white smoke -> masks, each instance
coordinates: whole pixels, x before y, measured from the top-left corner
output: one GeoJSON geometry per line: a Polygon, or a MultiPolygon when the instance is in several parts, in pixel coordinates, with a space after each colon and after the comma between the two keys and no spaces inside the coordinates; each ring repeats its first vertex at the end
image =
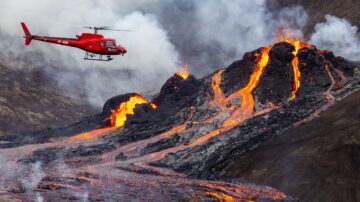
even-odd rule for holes
{"type": "Polygon", "coordinates": [[[169,0],[161,2],[156,6],[142,8],[147,12],[151,12],[158,16],[159,20],[168,31],[172,41],[181,54],[181,59],[186,63],[190,63],[193,73],[200,76],[207,74],[217,69],[226,67],[235,60],[241,59],[244,53],[272,43],[276,41],[276,29],[283,31],[284,28],[294,30],[293,36],[302,37],[301,29],[307,21],[307,15],[303,8],[299,6],[294,6],[276,10],[276,12],[270,11],[267,7],[267,1],[263,0],[243,1],[245,0],[204,0],[200,1],[196,0],[169,0]]]}
{"type": "Polygon", "coordinates": [[[325,49],[333,51],[337,55],[342,56],[348,59],[356,61],[360,61],[360,40],[357,35],[358,33],[358,28],[352,25],[344,19],[333,16],[328,15],[325,17],[326,21],[322,23],[318,23],[315,27],[315,31],[311,37],[310,42],[314,44],[321,49],[325,49]]]}
{"type": "Polygon", "coordinates": [[[20,163],[17,163],[4,157],[0,156],[0,189],[6,190],[16,188],[20,183],[28,195],[34,197],[35,201],[42,202],[43,198],[40,193],[36,192],[35,190],[38,186],[41,181],[46,175],[43,171],[41,167],[41,163],[40,161],[33,163],[25,165],[20,163]]]}
{"type": "Polygon", "coordinates": [[[270,42],[274,38],[270,38],[275,28],[266,22],[272,17],[270,13],[267,12],[266,6],[264,0],[245,1],[211,0],[206,0],[204,1],[196,1],[198,10],[197,10],[196,15],[201,25],[199,31],[201,38],[209,41],[213,40],[218,42],[223,46],[229,48],[236,48],[237,52],[237,57],[239,57],[241,53],[255,49],[258,47],[263,46],[270,42]]]}
{"type": "Polygon", "coordinates": [[[37,62],[41,60],[43,68],[55,77],[64,89],[72,90],[74,86],[84,85],[82,88],[91,103],[100,107],[106,99],[115,95],[128,92],[145,92],[160,88],[161,84],[177,70],[179,65],[178,56],[174,46],[170,43],[166,32],[158,22],[155,15],[147,14],[137,11],[137,7],[157,0],[147,1],[141,0],[123,1],[107,0],[103,1],[89,0],[72,1],[68,0],[60,1],[51,1],[33,0],[29,1],[15,0],[5,0],[0,2],[0,30],[6,33],[7,38],[2,37],[2,41],[13,41],[0,46],[6,52],[5,57],[19,53],[19,55],[30,55],[36,51],[42,52],[44,58],[32,57],[32,61],[37,62]],[[21,38],[23,32],[20,26],[21,21],[26,22],[30,31],[34,34],[71,37],[86,30],[76,28],[72,25],[95,26],[108,26],[126,29],[132,29],[136,32],[128,33],[110,32],[102,33],[106,36],[116,38],[118,43],[128,48],[128,54],[124,57],[119,57],[112,61],[107,63],[83,61],[84,51],[42,43],[32,42],[31,46],[25,49],[21,38]]]}
{"type": "Polygon", "coordinates": [[[280,10],[277,15],[276,20],[277,33],[276,34],[286,38],[294,38],[303,39],[304,37],[303,33],[303,29],[306,25],[308,21],[308,15],[302,6],[294,6],[292,7],[286,7],[280,10]]]}
{"type": "Polygon", "coordinates": [[[43,202],[44,200],[40,193],[38,191],[36,194],[36,202],[43,202]]]}

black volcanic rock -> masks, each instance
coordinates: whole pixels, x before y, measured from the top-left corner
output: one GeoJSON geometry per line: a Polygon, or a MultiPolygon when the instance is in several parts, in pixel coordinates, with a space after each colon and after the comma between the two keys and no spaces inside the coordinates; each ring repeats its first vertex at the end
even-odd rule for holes
{"type": "Polygon", "coordinates": [[[252,52],[245,53],[243,56],[242,60],[239,60],[232,63],[229,67],[225,69],[224,73],[222,75],[222,81],[220,86],[222,90],[225,95],[228,95],[246,86],[255,66],[256,62],[256,54],[260,53],[260,49],[257,50],[252,52]]]}
{"type": "Polygon", "coordinates": [[[174,76],[170,77],[165,83],[162,87],[159,95],[154,99],[154,103],[160,106],[163,104],[167,104],[169,103],[174,104],[182,100],[184,100],[186,104],[191,105],[191,102],[190,97],[199,91],[202,85],[203,84],[192,75],[189,75],[187,79],[183,79],[180,75],[174,74],[174,76]]]}
{"type": "Polygon", "coordinates": [[[294,58],[293,51],[295,51],[295,47],[289,43],[285,42],[279,42],[281,43],[276,43],[271,49],[269,55],[271,61],[276,61],[280,63],[290,63],[293,59],[294,58]]]}
{"type": "Polygon", "coordinates": [[[334,53],[330,51],[322,51],[322,53],[326,60],[330,61],[333,66],[333,67],[337,67],[338,69],[343,71],[345,75],[346,76],[350,77],[354,76],[354,71],[356,67],[356,64],[347,60],[342,57],[338,56],[339,57],[335,57],[334,53]]]}
{"type": "Polygon", "coordinates": [[[253,92],[258,98],[261,103],[265,104],[269,100],[276,104],[282,103],[286,103],[291,95],[294,83],[294,75],[292,65],[291,63],[294,57],[292,52],[296,49],[291,44],[284,42],[275,44],[273,48],[270,50],[269,55],[270,59],[269,63],[260,79],[259,87],[253,92]]]}
{"type": "MultiPolygon", "coordinates": [[[[160,92],[158,96],[153,101],[157,106],[156,110],[149,111],[144,108],[138,108],[134,116],[131,120],[134,122],[144,122],[145,120],[150,124],[156,124],[160,122],[167,121],[163,118],[173,116],[183,109],[190,107],[196,104],[197,95],[203,87],[202,83],[198,80],[191,74],[186,80],[176,74],[170,78],[168,79],[162,87],[160,92]]],[[[167,125],[171,125],[169,122],[167,125]]]]}

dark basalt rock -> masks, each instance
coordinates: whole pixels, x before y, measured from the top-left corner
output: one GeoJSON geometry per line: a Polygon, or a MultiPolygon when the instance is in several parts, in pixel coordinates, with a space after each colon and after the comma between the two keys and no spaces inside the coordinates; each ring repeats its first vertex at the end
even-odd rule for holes
{"type": "MultiPolygon", "coordinates": [[[[311,49],[306,49],[300,50],[298,54],[299,60],[299,69],[301,73],[300,81],[301,87],[296,95],[303,96],[312,93],[321,93],[327,91],[331,85],[331,78],[326,68],[330,70],[332,69],[331,62],[326,60],[319,50],[313,48],[309,48],[311,49]]],[[[332,73],[331,75],[336,75],[336,73],[332,73]]]]}
{"type": "Polygon", "coordinates": [[[339,57],[335,57],[334,53],[330,51],[322,51],[323,56],[329,61],[330,61],[333,66],[340,70],[344,72],[344,76],[350,77],[354,76],[354,71],[356,68],[357,64],[356,64],[353,62],[347,60],[342,57],[338,56],[339,57]]]}
{"type": "Polygon", "coordinates": [[[252,52],[245,53],[242,59],[234,62],[227,68],[225,70],[223,74],[222,75],[222,81],[220,87],[226,96],[239,90],[246,86],[252,73],[254,68],[255,68],[257,56],[255,55],[260,53],[260,49],[257,50],[252,52]]]}
{"type": "Polygon", "coordinates": [[[149,126],[154,125],[158,125],[158,127],[160,122],[161,127],[167,127],[172,125],[179,120],[186,119],[186,115],[176,115],[182,110],[188,108],[192,106],[197,105],[197,99],[202,90],[203,86],[201,82],[192,75],[191,75],[185,80],[181,77],[176,74],[166,81],[161,90],[158,96],[153,101],[157,106],[156,110],[152,110],[149,108],[150,106],[137,107],[135,115],[130,117],[129,121],[127,125],[135,124],[135,125],[140,123],[145,124],[149,126]],[[177,116],[173,118],[173,116],[177,116]]]}
{"type": "Polygon", "coordinates": [[[187,105],[191,105],[191,102],[190,97],[196,93],[201,89],[202,85],[203,84],[192,75],[188,75],[190,76],[186,79],[184,79],[177,74],[173,74],[175,75],[168,79],[162,87],[160,93],[158,97],[154,99],[154,103],[160,106],[168,104],[175,104],[183,99],[187,105]]]}
{"type": "Polygon", "coordinates": [[[292,61],[294,57],[292,52],[296,49],[290,44],[285,42],[275,44],[273,48],[269,52],[270,59],[269,63],[260,79],[259,84],[257,88],[254,92],[254,95],[258,98],[260,103],[264,104],[270,100],[276,104],[282,104],[287,102],[291,94],[293,88],[294,80],[294,75],[292,65],[292,61]]]}

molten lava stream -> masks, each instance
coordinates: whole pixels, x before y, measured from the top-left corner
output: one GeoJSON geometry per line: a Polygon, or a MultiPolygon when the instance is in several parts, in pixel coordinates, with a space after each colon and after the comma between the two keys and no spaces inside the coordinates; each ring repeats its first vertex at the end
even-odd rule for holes
{"type": "Polygon", "coordinates": [[[223,69],[224,70],[219,70],[217,73],[216,72],[212,78],[211,88],[213,89],[214,97],[212,101],[210,102],[210,106],[213,107],[217,106],[224,110],[226,109],[225,97],[220,87],[221,82],[222,78],[222,75],[225,70],[223,69]]]}
{"type": "MultiPolygon", "coordinates": [[[[123,127],[125,125],[127,118],[128,115],[133,115],[135,107],[140,104],[148,104],[147,100],[141,96],[136,94],[137,95],[132,95],[128,101],[121,103],[119,107],[116,109],[111,111],[110,121],[111,125],[110,127],[105,128],[97,129],[87,132],[79,134],[69,139],[69,142],[73,142],[88,139],[96,139],[100,136],[109,131],[123,127]]],[[[156,107],[157,106],[151,103],[151,106],[155,109],[156,107]]]]}
{"type": "Polygon", "coordinates": [[[206,119],[207,120],[200,121],[203,123],[212,123],[214,120],[219,118],[224,112],[228,111],[228,109],[226,105],[226,102],[225,97],[220,87],[221,82],[222,78],[222,75],[225,70],[223,69],[224,70],[219,70],[218,72],[214,74],[212,78],[211,87],[213,91],[214,95],[213,99],[210,101],[209,106],[212,108],[218,107],[222,110],[216,115],[211,117],[206,119]]]}
{"type": "Polygon", "coordinates": [[[232,202],[234,201],[233,197],[230,196],[226,194],[214,192],[205,192],[205,195],[208,195],[213,197],[217,199],[222,202],[232,202]]]}
{"type": "Polygon", "coordinates": [[[297,56],[300,49],[308,47],[307,48],[313,47],[313,45],[308,44],[304,43],[297,39],[289,39],[283,38],[280,40],[291,44],[294,46],[295,50],[292,52],[294,57],[292,61],[292,65],[294,74],[294,82],[293,91],[292,89],[290,100],[294,100],[296,98],[296,94],[300,87],[300,81],[301,73],[299,69],[299,60],[298,56],[297,56]]]}
{"type": "Polygon", "coordinates": [[[257,86],[264,71],[269,61],[269,53],[273,45],[270,46],[263,48],[260,55],[258,55],[258,61],[250,78],[248,84],[244,88],[233,94],[229,96],[226,100],[228,102],[236,96],[241,96],[241,107],[234,112],[228,119],[223,122],[223,127],[233,127],[238,125],[245,120],[252,116],[254,110],[255,104],[253,97],[252,92],[257,86]]]}

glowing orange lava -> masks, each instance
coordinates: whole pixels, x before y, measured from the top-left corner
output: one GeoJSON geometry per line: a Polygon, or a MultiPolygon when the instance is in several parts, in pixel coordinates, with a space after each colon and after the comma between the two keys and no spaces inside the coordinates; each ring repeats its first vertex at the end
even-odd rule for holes
{"type": "Polygon", "coordinates": [[[210,104],[213,108],[216,104],[217,105],[222,108],[226,106],[225,99],[225,97],[220,87],[221,82],[222,78],[222,73],[226,70],[221,70],[217,72],[212,78],[211,88],[213,89],[214,97],[210,104]]]}
{"type": "Polygon", "coordinates": [[[190,66],[186,65],[180,68],[180,69],[176,74],[185,80],[189,77],[190,73],[189,72],[189,67],[190,66]]]}
{"type": "Polygon", "coordinates": [[[281,41],[286,42],[292,44],[295,48],[296,49],[292,52],[294,56],[294,57],[292,61],[292,65],[294,74],[294,82],[293,91],[292,89],[290,100],[294,100],[296,98],[296,94],[300,87],[300,80],[301,74],[299,68],[299,61],[298,56],[297,56],[300,49],[307,47],[312,47],[312,45],[304,43],[299,40],[295,38],[291,39],[282,38],[281,41]]]}
{"type": "Polygon", "coordinates": [[[82,133],[75,136],[69,139],[69,142],[73,142],[83,140],[97,139],[99,136],[106,132],[110,131],[114,129],[113,127],[109,127],[109,128],[96,129],[91,131],[82,133]]]}
{"type": "Polygon", "coordinates": [[[127,118],[127,115],[132,115],[134,114],[134,110],[137,104],[145,104],[149,102],[146,99],[139,95],[134,95],[126,102],[121,103],[119,107],[116,109],[111,111],[112,113],[110,118],[111,124],[112,127],[119,128],[123,126],[126,122],[127,118]]]}
{"type": "Polygon", "coordinates": [[[152,103],[150,103],[150,106],[154,109],[156,109],[158,106],[156,104],[152,103]]]}
{"type": "Polygon", "coordinates": [[[260,78],[264,71],[269,61],[269,53],[272,47],[273,47],[271,44],[270,46],[263,48],[260,55],[258,55],[258,61],[250,78],[248,83],[244,88],[237,92],[231,95],[227,98],[228,101],[232,99],[235,96],[241,95],[241,107],[240,109],[235,111],[230,118],[223,122],[223,126],[225,127],[229,127],[240,124],[243,120],[251,116],[252,115],[254,110],[255,104],[253,97],[252,92],[257,86],[259,84],[260,78]]]}
{"type": "MultiPolygon", "coordinates": [[[[71,142],[88,139],[96,139],[103,134],[109,131],[119,128],[123,127],[125,125],[127,118],[128,115],[133,115],[135,107],[140,104],[147,104],[148,102],[146,99],[139,95],[135,94],[135,95],[131,96],[129,100],[120,104],[120,106],[116,109],[111,111],[110,121],[111,125],[110,127],[92,130],[92,131],[82,133],[75,136],[69,139],[70,143],[71,142]]],[[[153,109],[156,109],[157,107],[155,104],[151,103],[150,104],[153,109]]]]}
{"type": "Polygon", "coordinates": [[[214,192],[206,192],[205,195],[207,195],[211,196],[215,198],[221,202],[232,202],[234,201],[233,197],[230,196],[226,194],[214,192]]]}

